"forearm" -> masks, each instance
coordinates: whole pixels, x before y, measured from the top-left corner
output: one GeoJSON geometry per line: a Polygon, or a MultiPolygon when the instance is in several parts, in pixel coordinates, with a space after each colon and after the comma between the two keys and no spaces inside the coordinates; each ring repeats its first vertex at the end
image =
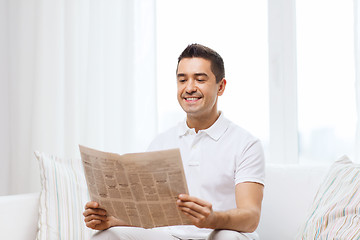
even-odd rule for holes
{"type": "Polygon", "coordinates": [[[212,228],[217,229],[226,229],[233,230],[241,232],[251,232],[255,231],[258,225],[260,218],[260,211],[256,209],[237,209],[239,208],[221,212],[214,212],[215,216],[214,221],[212,228]]]}

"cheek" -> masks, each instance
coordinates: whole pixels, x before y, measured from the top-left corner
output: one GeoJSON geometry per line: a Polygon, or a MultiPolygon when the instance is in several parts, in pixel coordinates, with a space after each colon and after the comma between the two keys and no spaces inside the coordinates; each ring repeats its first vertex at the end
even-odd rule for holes
{"type": "Polygon", "coordinates": [[[217,90],[211,89],[206,89],[205,91],[205,88],[203,92],[202,92],[205,97],[206,95],[207,101],[211,102],[215,102],[217,97],[218,97],[217,92],[218,94],[217,90]]]}
{"type": "Polygon", "coordinates": [[[177,91],[177,98],[179,101],[182,97],[181,98],[182,92],[179,88],[177,91]]]}
{"type": "Polygon", "coordinates": [[[184,87],[183,87],[179,85],[177,87],[177,93],[178,97],[181,96],[184,90],[184,87]]]}

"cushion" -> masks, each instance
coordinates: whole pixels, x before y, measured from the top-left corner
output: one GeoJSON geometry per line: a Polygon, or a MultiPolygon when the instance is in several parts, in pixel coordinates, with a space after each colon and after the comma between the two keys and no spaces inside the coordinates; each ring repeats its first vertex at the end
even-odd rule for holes
{"type": "Polygon", "coordinates": [[[84,209],[85,204],[89,199],[86,182],[83,171],[80,159],[68,160],[63,159],[43,153],[35,152],[40,168],[41,187],[39,210],[39,215],[37,240],[66,239],[89,239],[92,234],[92,230],[86,227],[82,214],[84,209]]]}
{"type": "Polygon", "coordinates": [[[360,209],[360,165],[352,163],[348,157],[344,156],[334,163],[332,165],[327,175],[319,188],[309,212],[308,217],[298,236],[298,239],[360,239],[360,217],[359,213],[360,209]]]}

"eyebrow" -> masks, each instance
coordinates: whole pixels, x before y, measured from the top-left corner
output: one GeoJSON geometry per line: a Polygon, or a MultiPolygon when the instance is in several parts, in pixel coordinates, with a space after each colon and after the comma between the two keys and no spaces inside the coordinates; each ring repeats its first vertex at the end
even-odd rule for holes
{"type": "MultiPolygon", "coordinates": [[[[209,76],[205,73],[196,73],[193,75],[198,76],[203,76],[207,77],[209,76]]],[[[187,75],[187,74],[182,73],[178,73],[177,76],[178,77],[183,77],[187,75]]]]}

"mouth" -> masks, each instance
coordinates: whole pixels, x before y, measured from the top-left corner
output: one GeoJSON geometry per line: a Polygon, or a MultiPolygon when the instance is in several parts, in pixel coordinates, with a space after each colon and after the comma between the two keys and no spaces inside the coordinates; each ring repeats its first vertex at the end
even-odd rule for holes
{"type": "Polygon", "coordinates": [[[184,100],[187,102],[191,102],[189,103],[195,102],[201,99],[201,97],[184,97],[184,100]]]}

